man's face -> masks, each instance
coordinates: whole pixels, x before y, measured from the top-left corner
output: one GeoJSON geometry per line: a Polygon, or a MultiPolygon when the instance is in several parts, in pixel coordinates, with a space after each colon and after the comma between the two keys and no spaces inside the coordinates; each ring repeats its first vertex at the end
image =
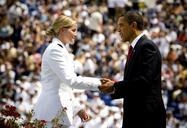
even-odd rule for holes
{"type": "Polygon", "coordinates": [[[121,17],[118,19],[117,28],[123,42],[130,41],[130,40],[132,37],[133,32],[131,27],[125,19],[124,17],[121,17]]]}

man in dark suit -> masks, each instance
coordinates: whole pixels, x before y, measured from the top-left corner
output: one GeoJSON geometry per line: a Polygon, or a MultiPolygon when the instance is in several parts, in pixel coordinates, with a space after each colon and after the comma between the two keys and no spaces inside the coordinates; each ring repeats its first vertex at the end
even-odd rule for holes
{"type": "Polygon", "coordinates": [[[161,89],[161,56],[159,51],[156,45],[152,41],[147,38],[143,32],[143,18],[138,12],[130,11],[121,16],[118,20],[118,30],[123,41],[124,42],[128,41],[130,43],[130,47],[125,68],[123,81],[115,82],[108,79],[101,79],[103,86],[100,87],[100,90],[107,93],[112,92],[111,96],[113,99],[124,98],[124,103],[123,110],[124,108],[123,123],[123,128],[166,128],[166,114],[162,98],[161,89]]]}

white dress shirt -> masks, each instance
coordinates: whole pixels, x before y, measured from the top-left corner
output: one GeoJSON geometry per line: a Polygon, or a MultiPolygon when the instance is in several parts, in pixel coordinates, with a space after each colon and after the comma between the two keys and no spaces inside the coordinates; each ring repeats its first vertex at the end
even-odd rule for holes
{"type": "Polygon", "coordinates": [[[140,38],[144,35],[146,34],[143,32],[139,35],[132,41],[131,46],[134,48],[140,38]]]}

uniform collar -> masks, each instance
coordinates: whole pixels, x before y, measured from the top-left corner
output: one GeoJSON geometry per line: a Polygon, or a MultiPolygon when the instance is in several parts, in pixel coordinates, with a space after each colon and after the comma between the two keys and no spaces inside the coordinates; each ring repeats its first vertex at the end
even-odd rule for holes
{"type": "Polygon", "coordinates": [[[54,43],[62,45],[65,49],[66,48],[63,42],[59,41],[61,40],[56,37],[55,36],[52,40],[52,42],[56,42],[54,43]]]}

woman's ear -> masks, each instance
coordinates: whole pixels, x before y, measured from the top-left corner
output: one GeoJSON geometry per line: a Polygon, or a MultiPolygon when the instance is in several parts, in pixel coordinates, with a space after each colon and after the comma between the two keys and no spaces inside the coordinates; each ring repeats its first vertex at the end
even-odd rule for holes
{"type": "Polygon", "coordinates": [[[60,32],[64,32],[64,28],[60,28],[60,32]]]}
{"type": "Polygon", "coordinates": [[[66,32],[67,31],[63,28],[60,28],[59,33],[61,34],[65,34],[66,32]]]}
{"type": "Polygon", "coordinates": [[[66,28],[61,28],[61,32],[66,34],[68,29],[66,28]]]}

